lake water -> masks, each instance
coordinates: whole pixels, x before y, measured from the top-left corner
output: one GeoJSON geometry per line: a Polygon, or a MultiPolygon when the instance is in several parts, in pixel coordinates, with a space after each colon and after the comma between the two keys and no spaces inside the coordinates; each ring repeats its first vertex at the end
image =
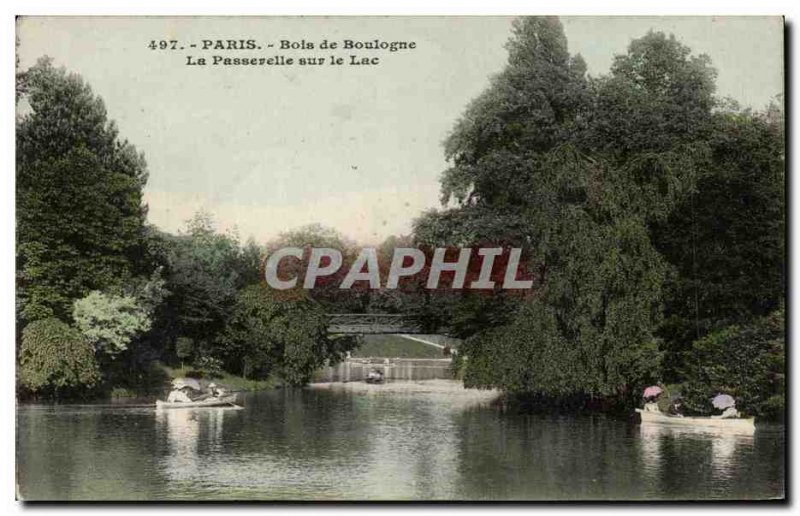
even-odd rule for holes
{"type": "Polygon", "coordinates": [[[603,417],[532,416],[507,413],[488,402],[490,395],[466,391],[453,382],[435,381],[429,385],[393,383],[382,386],[264,391],[243,396],[244,409],[185,409],[159,412],[142,407],[76,406],[20,406],[17,411],[17,462],[19,494],[26,500],[202,500],[206,499],[379,500],[533,500],[736,499],[781,497],[784,491],[784,432],[782,426],[760,426],[753,437],[664,430],[603,417]]]}

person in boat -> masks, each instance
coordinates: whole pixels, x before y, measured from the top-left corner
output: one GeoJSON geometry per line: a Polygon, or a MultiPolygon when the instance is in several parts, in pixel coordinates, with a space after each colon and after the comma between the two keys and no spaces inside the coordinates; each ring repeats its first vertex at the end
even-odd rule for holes
{"type": "Polygon", "coordinates": [[[170,393],[166,401],[172,403],[177,403],[192,402],[192,400],[187,393],[188,387],[183,387],[179,389],[173,389],[170,393]]]}
{"type": "Polygon", "coordinates": [[[210,382],[207,386],[204,392],[199,396],[194,399],[194,401],[204,401],[213,398],[219,398],[223,396],[225,392],[222,388],[213,382],[210,382]]]}
{"type": "Polygon", "coordinates": [[[367,376],[367,380],[375,382],[376,381],[382,381],[383,379],[383,373],[374,367],[373,369],[371,369],[367,376]]]}
{"type": "Polygon", "coordinates": [[[667,412],[669,416],[678,417],[684,417],[683,411],[684,411],[682,400],[679,396],[671,402],[667,412]]]}
{"type": "Polygon", "coordinates": [[[731,407],[726,408],[721,415],[715,415],[711,418],[724,419],[737,418],[741,415],[738,410],[733,406],[729,406],[731,407]]]}
{"type": "Polygon", "coordinates": [[[212,382],[209,386],[209,389],[211,397],[220,398],[224,397],[227,394],[224,388],[212,382]]]}
{"type": "Polygon", "coordinates": [[[646,399],[644,406],[644,412],[661,412],[659,407],[656,401],[656,397],[651,397],[646,399]]]}

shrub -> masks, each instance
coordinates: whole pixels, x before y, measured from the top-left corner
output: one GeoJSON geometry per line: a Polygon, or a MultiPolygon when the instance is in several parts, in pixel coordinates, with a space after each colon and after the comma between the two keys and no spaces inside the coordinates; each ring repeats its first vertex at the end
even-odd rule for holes
{"type": "Polygon", "coordinates": [[[65,393],[74,394],[82,390],[94,387],[101,379],[92,346],[83,338],[80,332],[54,317],[33,322],[24,329],[19,356],[18,378],[21,385],[34,393],[48,393],[57,397],[65,393]]]}
{"type": "Polygon", "coordinates": [[[149,313],[134,296],[121,296],[94,291],[83,298],[75,301],[73,315],[76,325],[86,338],[89,343],[98,351],[113,357],[127,350],[128,346],[135,337],[149,330],[152,324],[149,313]]]}
{"type": "Polygon", "coordinates": [[[241,371],[241,376],[252,379],[264,379],[275,372],[289,385],[303,385],[311,379],[315,370],[324,365],[326,361],[337,361],[355,346],[355,339],[332,339],[327,337],[327,324],[325,314],[320,304],[304,294],[296,298],[280,297],[259,285],[252,285],[240,291],[235,307],[218,344],[223,351],[227,371],[241,371]]]}
{"type": "MultiPolygon", "coordinates": [[[[222,361],[214,357],[202,356],[197,359],[194,364],[195,371],[202,373],[197,377],[220,377],[224,374],[222,361]]],[[[190,376],[188,372],[186,376],[190,376]]]]}
{"type": "Polygon", "coordinates": [[[713,410],[709,400],[718,393],[731,394],[736,400],[738,409],[750,415],[778,418],[782,416],[784,405],[785,379],[785,358],[784,313],[782,308],[769,316],[757,320],[746,326],[732,325],[712,333],[694,343],[691,350],[686,353],[684,374],[686,381],[684,395],[688,408],[701,413],[708,413],[713,410]]]}

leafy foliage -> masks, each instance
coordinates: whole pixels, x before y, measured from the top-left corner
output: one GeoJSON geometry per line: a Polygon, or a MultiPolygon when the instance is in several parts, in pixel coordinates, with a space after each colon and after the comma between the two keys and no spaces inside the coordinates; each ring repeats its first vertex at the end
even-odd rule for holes
{"type": "Polygon", "coordinates": [[[33,322],[24,329],[19,354],[18,378],[21,385],[35,393],[51,393],[56,396],[95,386],[101,379],[92,347],[77,330],[54,318],[48,318],[33,322]]]}
{"type": "Polygon", "coordinates": [[[595,101],[591,121],[584,136],[586,146],[612,154],[620,159],[627,159],[632,155],[645,151],[658,153],[672,150],[682,144],[689,145],[707,140],[711,127],[711,111],[716,103],[714,96],[716,74],[707,55],[692,56],[690,49],[671,35],[650,31],[646,35],[631,42],[625,54],[615,56],[609,75],[594,81],[595,101]]]}
{"type": "Polygon", "coordinates": [[[258,247],[252,244],[243,250],[235,233],[220,233],[215,230],[211,215],[200,211],[188,222],[185,234],[178,236],[162,234],[157,237],[160,241],[157,245],[166,263],[165,287],[170,293],[170,303],[158,312],[154,332],[161,342],[174,342],[178,336],[192,339],[195,344],[195,352],[202,355],[218,355],[215,345],[235,304],[238,290],[245,286],[245,281],[258,276],[258,247]]]}
{"type": "Polygon", "coordinates": [[[507,44],[509,52],[508,66],[492,81],[492,85],[470,104],[445,143],[445,155],[454,165],[444,172],[442,180],[442,202],[453,198],[463,204],[511,205],[530,186],[525,175],[518,173],[526,157],[546,152],[571,139],[584,123],[584,113],[590,101],[585,64],[580,56],[570,57],[563,29],[557,18],[532,17],[515,20],[512,37],[507,44]]]}
{"type": "Polygon", "coordinates": [[[178,337],[175,342],[175,347],[176,355],[182,362],[191,358],[194,354],[195,348],[195,344],[193,339],[185,337],[178,337]]]}
{"type": "Polygon", "coordinates": [[[103,103],[78,76],[53,67],[48,59],[42,59],[34,66],[17,77],[30,109],[17,122],[16,198],[17,202],[17,283],[21,317],[27,322],[53,315],[66,320],[71,316],[73,300],[83,297],[90,292],[124,284],[126,280],[141,273],[139,264],[144,263],[143,230],[146,210],[142,203],[142,189],[147,179],[145,161],[131,144],[119,139],[116,127],[107,120],[103,103]]]}
{"type": "Polygon", "coordinates": [[[318,279],[313,289],[308,289],[307,293],[328,311],[333,312],[355,313],[364,312],[371,298],[371,292],[357,288],[340,290],[339,286],[357,255],[359,250],[355,243],[337,231],[319,224],[309,224],[282,233],[266,245],[268,254],[284,247],[295,247],[303,250],[303,259],[298,262],[285,261],[279,274],[298,277],[298,289],[305,276],[312,248],[328,248],[338,250],[342,255],[342,265],[338,271],[331,275],[318,279]]]}
{"type": "Polygon", "coordinates": [[[783,122],[776,105],[765,114],[729,109],[716,114],[710,144],[713,162],[699,175],[696,191],[682,201],[666,220],[653,228],[653,239],[660,252],[675,269],[667,284],[665,303],[666,321],[661,330],[667,351],[666,374],[673,378],[677,376],[683,354],[693,342],[710,332],[734,324],[746,323],[754,316],[764,316],[777,308],[785,292],[785,187],[783,122]]]}
{"type": "Polygon", "coordinates": [[[202,373],[202,376],[209,377],[220,377],[224,374],[222,361],[216,357],[202,356],[197,359],[194,363],[194,369],[202,373]]]}
{"type": "Polygon", "coordinates": [[[76,326],[96,351],[107,357],[114,358],[126,351],[135,339],[150,330],[154,311],[168,294],[164,288],[165,281],[160,277],[160,270],[158,270],[146,281],[135,279],[120,293],[94,291],[74,303],[73,316],[76,326]]]}
{"type": "Polygon", "coordinates": [[[489,317],[479,303],[460,302],[446,310],[450,317],[472,304],[477,308],[464,328],[472,335],[462,350],[469,358],[464,379],[467,385],[504,388],[509,391],[549,396],[612,396],[632,401],[639,386],[659,378],[662,355],[654,333],[662,321],[663,284],[670,269],[651,241],[651,226],[664,220],[694,191],[697,179],[712,158],[708,138],[713,129],[714,73],[706,56],[695,56],[673,37],[651,32],[631,43],[626,54],[616,56],[609,76],[587,79],[581,56],[570,56],[560,22],[550,18],[524,18],[515,23],[507,67],[466,111],[446,142],[446,155],[453,165],[442,177],[442,201],[456,201],[457,207],[430,213],[415,222],[415,237],[426,243],[463,245],[499,236],[528,250],[528,268],[539,272],[535,296],[491,308],[489,317]]]}
{"type": "Polygon", "coordinates": [[[708,413],[712,410],[710,399],[718,393],[731,394],[737,401],[737,408],[751,415],[779,418],[783,416],[785,388],[785,319],[783,308],[744,326],[733,325],[717,330],[694,342],[691,349],[686,352],[684,376],[687,380],[683,394],[689,407],[700,413],[708,413]]]}
{"type": "Polygon", "coordinates": [[[93,291],[85,297],[75,302],[73,316],[76,326],[97,352],[106,354],[112,357],[126,350],[131,341],[138,335],[150,329],[152,322],[148,313],[133,296],[120,296],[93,291]]]}
{"type": "Polygon", "coordinates": [[[230,371],[241,371],[242,376],[253,378],[263,378],[272,372],[277,372],[289,385],[302,385],[308,381],[314,371],[329,359],[338,360],[349,348],[346,343],[349,339],[329,339],[326,333],[327,327],[325,314],[319,304],[306,296],[281,297],[259,285],[252,285],[240,292],[234,309],[220,342],[226,369],[230,371]]]}
{"type": "Polygon", "coordinates": [[[479,332],[467,342],[462,351],[469,357],[464,383],[474,386],[496,386],[512,392],[526,392],[560,396],[583,394],[627,397],[641,385],[657,376],[660,363],[653,329],[659,322],[659,305],[664,264],[651,245],[643,218],[632,216],[632,211],[616,209],[614,193],[602,190],[619,186],[598,178],[615,171],[600,167],[573,153],[562,155],[558,151],[553,156],[550,178],[542,177],[540,190],[579,191],[582,183],[597,180],[596,192],[587,190],[583,202],[564,204],[557,193],[526,213],[535,220],[541,243],[539,253],[543,278],[534,296],[524,301],[509,325],[479,332]],[[596,177],[581,177],[582,169],[596,177]]]}

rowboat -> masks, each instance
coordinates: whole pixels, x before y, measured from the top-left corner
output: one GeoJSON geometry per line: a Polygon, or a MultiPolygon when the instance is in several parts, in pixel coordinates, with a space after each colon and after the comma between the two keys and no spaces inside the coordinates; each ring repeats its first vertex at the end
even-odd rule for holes
{"type": "Polygon", "coordinates": [[[203,400],[188,402],[170,402],[159,400],[156,401],[156,410],[169,409],[202,408],[211,407],[240,407],[235,404],[236,400],[236,394],[231,394],[227,396],[207,398],[203,400]]]}
{"type": "Polygon", "coordinates": [[[680,427],[690,427],[711,430],[715,429],[740,433],[754,433],[755,429],[754,418],[725,418],[727,419],[708,417],[688,417],[672,416],[658,412],[647,412],[637,408],[636,411],[640,415],[642,424],[650,424],[680,427]]]}

